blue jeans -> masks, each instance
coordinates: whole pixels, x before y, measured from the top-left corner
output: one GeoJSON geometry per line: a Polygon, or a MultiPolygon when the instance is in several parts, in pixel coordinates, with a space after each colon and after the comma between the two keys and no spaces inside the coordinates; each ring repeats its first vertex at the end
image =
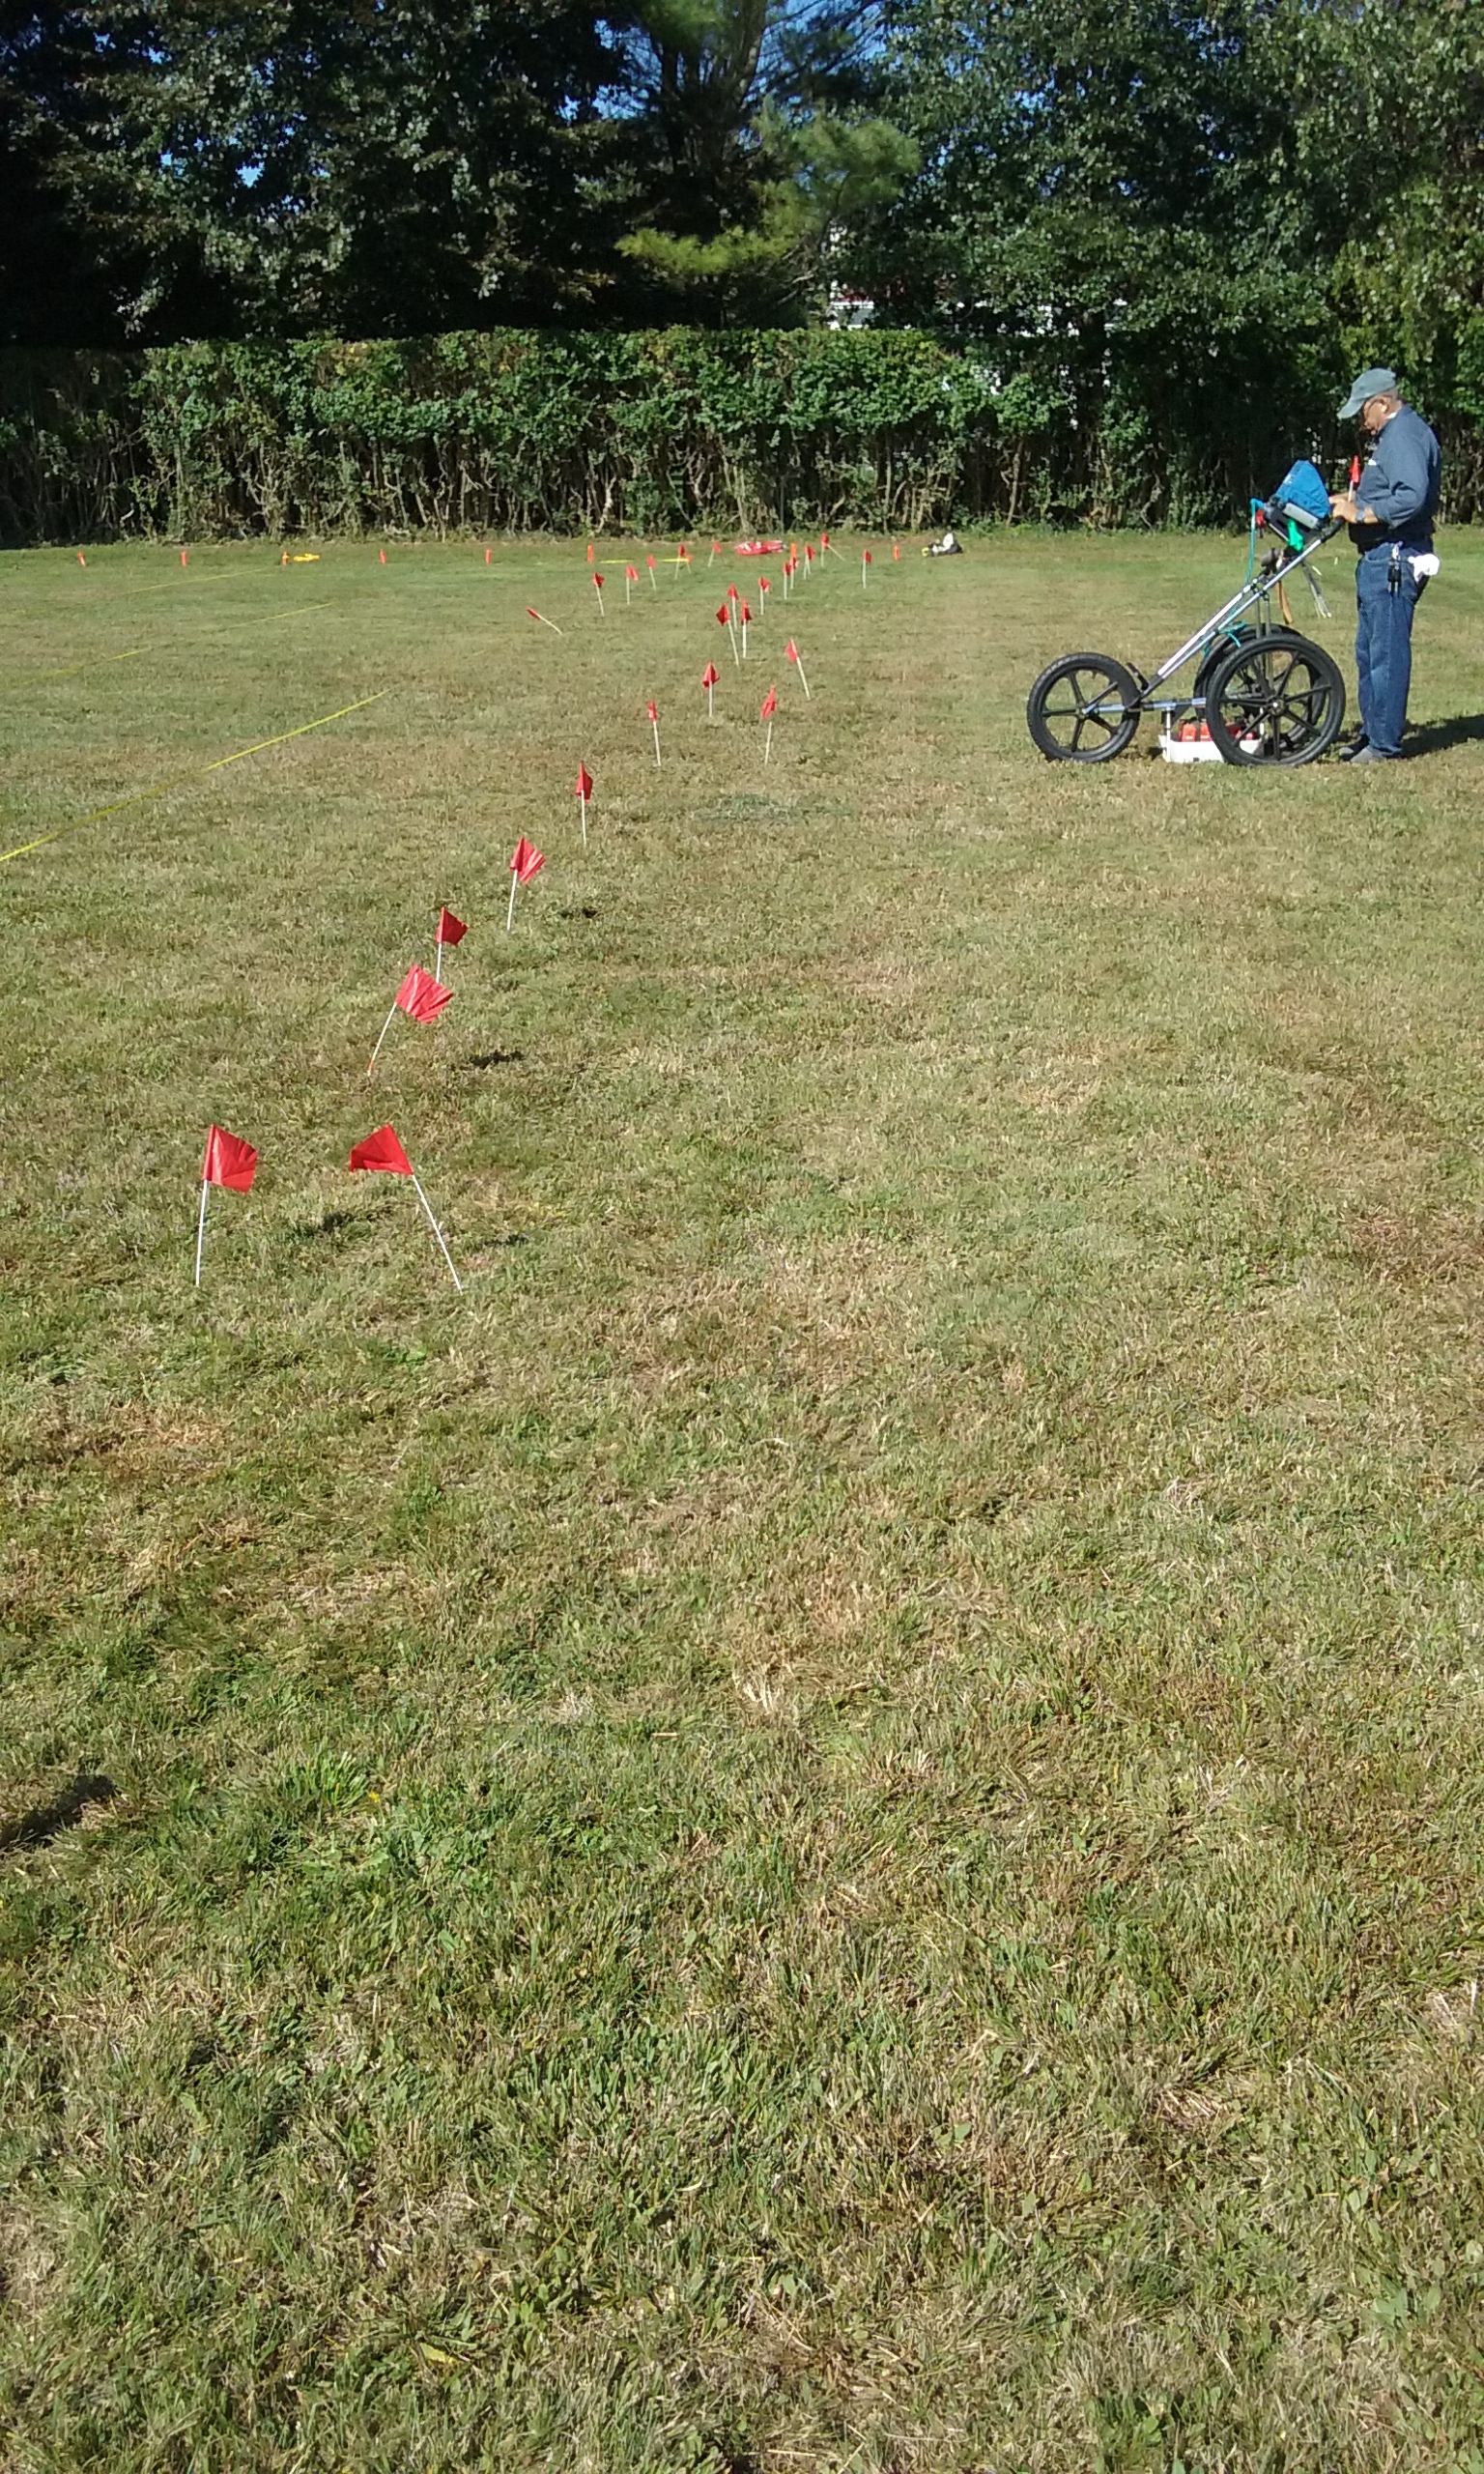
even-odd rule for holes
{"type": "Polygon", "coordinates": [[[1370,745],[1385,756],[1400,756],[1412,668],[1411,639],[1413,614],[1426,583],[1413,575],[1409,553],[1431,544],[1403,544],[1396,569],[1396,590],[1391,590],[1393,567],[1390,545],[1380,545],[1361,554],[1356,570],[1357,624],[1356,647],[1361,725],[1370,745]]]}

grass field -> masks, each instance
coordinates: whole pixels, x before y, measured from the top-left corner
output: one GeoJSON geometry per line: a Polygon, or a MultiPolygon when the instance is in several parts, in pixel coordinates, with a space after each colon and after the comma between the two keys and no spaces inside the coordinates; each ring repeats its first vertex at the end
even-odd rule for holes
{"type": "MultiPolygon", "coordinates": [[[[62,836],[0,867],[6,982],[0,1224],[4,1478],[0,2462],[24,2474],[567,2467],[642,2474],[1020,2474],[1020,2469],[1484,2469],[1484,1969],[1480,930],[1484,544],[1457,534],[1417,621],[1416,762],[1272,774],[1042,764],[1023,731],[1025,685],[1055,651],[1099,645],[1151,665],[1241,573],[1234,541],[994,539],[956,563],[831,561],[790,611],[814,700],[782,661],[779,611],[739,681],[712,616],[725,567],[623,595],[620,546],[599,623],[582,547],[336,547],[296,568],[263,546],[0,560],[0,848],[62,836]],[[371,1041],[444,901],[471,923],[442,1021],[371,1041]],[[405,1182],[347,1175],[349,1145],[390,1118],[442,1218],[467,1293],[457,1296],[405,1182]],[[213,1117],[260,1146],[255,1192],[213,1197],[202,1290],[190,1284],[201,1147],[213,1117]],[[506,936],[507,854],[523,830],[549,854],[506,936]],[[208,775],[191,769],[375,695],[344,719],[208,775]],[[598,781],[587,854],[570,787],[583,758],[598,781]],[[781,724],[766,769],[756,705],[776,679],[781,724]]],[[[1329,584],[1348,674],[1348,574],[1329,584]]]]}

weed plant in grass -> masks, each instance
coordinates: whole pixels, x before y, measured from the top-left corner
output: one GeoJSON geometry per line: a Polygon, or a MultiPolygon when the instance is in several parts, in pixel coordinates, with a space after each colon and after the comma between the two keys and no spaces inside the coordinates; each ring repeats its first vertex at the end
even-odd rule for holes
{"type": "Polygon", "coordinates": [[[7,998],[0,1159],[5,1522],[0,1795],[4,2047],[0,2456],[25,2473],[576,2466],[630,2474],[1484,2467],[1481,1937],[1479,808],[1484,554],[1456,537],[1417,622],[1417,762],[1269,775],[1159,764],[1045,767],[1023,732],[1025,686],[1056,651],[1097,645],[1149,665],[1231,589],[1233,543],[1017,538],[945,563],[828,561],[704,706],[719,575],[670,576],[599,620],[576,548],[341,548],[285,571],[260,547],[4,561],[4,848],[385,689],[347,720],[177,788],[0,868],[7,998]],[[436,1027],[397,1023],[368,1086],[370,1043],[445,901],[470,924],[436,1027]],[[389,1117],[437,1202],[468,1289],[458,1298],[403,1182],[347,1175],[349,1146],[389,1117]],[[213,1117],[260,1146],[254,1193],[214,1198],[202,1291],[190,1286],[199,1156],[213,1117]],[[506,935],[507,856],[523,831],[549,854],[506,935]],[[583,759],[598,783],[586,854],[570,785],[583,759]],[[766,775],[756,707],[776,678],[782,705],[766,775]]]}

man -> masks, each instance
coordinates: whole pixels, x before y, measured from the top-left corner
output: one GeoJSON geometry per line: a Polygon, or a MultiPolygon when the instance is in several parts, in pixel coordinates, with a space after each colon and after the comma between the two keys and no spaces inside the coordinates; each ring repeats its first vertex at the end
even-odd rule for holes
{"type": "Polygon", "coordinates": [[[1345,755],[1355,761],[1388,761],[1401,757],[1411,675],[1411,638],[1413,614],[1428,577],[1439,570],[1433,552],[1433,523],[1440,498],[1441,452],[1435,433],[1402,399],[1395,371],[1375,366],[1360,373],[1340,412],[1342,420],[1357,417],[1374,446],[1361,478],[1352,490],[1331,496],[1331,509],[1346,520],[1358,552],[1356,648],[1361,730],[1345,755]]]}

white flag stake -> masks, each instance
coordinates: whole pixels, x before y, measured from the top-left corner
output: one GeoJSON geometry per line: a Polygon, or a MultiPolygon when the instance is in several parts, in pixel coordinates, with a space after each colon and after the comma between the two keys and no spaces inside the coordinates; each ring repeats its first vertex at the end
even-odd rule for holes
{"type": "Polygon", "coordinates": [[[437,938],[434,981],[441,984],[441,962],[443,940],[442,930],[442,911],[441,909],[439,930],[437,938]]]}
{"type": "Polygon", "coordinates": [[[463,1294],[463,1284],[454,1266],[442,1231],[432,1212],[425,1194],[414,1172],[412,1172],[412,1181],[443,1255],[456,1288],[463,1294]]]}
{"type": "Polygon", "coordinates": [[[734,605],[729,596],[727,603],[728,637],[733,655],[734,665],[740,668],[740,656],[738,651],[736,631],[733,620],[733,613],[734,605]]]}
{"type": "Polygon", "coordinates": [[[773,732],[774,725],[772,716],[770,715],[767,726],[764,760],[765,763],[770,762],[773,732]]]}
{"type": "Polygon", "coordinates": [[[803,663],[795,643],[790,639],[786,651],[787,657],[793,664],[797,670],[807,700],[812,700],[803,663]]]}
{"type": "Polygon", "coordinates": [[[631,568],[626,567],[625,580],[626,609],[631,607],[632,597],[632,572],[631,568]]]}
{"type": "Polygon", "coordinates": [[[398,1010],[394,1001],[373,1050],[368,1066],[368,1079],[370,1078],[382,1046],[398,1010]]]}
{"type": "Polygon", "coordinates": [[[660,735],[656,705],[651,700],[648,709],[653,731],[657,769],[662,766],[660,735]]]}
{"type": "Polygon", "coordinates": [[[607,618],[603,600],[602,578],[595,574],[593,580],[600,614],[600,618],[607,618]]]}
{"type": "Polygon", "coordinates": [[[195,1266],[195,1285],[201,1285],[202,1263],[209,1186],[209,1180],[203,1176],[195,1266]]]}
{"type": "Polygon", "coordinates": [[[580,796],[582,815],[582,824],[583,846],[585,850],[587,847],[587,811],[588,803],[585,791],[580,791],[580,796]]]}
{"type": "Polygon", "coordinates": [[[747,642],[749,621],[748,605],[744,602],[742,606],[741,618],[741,645],[742,658],[745,662],[747,657],[748,646],[747,642]]]}
{"type": "Polygon", "coordinates": [[[513,916],[517,887],[519,880],[516,873],[512,870],[510,898],[507,913],[507,934],[513,929],[513,916]]]}

